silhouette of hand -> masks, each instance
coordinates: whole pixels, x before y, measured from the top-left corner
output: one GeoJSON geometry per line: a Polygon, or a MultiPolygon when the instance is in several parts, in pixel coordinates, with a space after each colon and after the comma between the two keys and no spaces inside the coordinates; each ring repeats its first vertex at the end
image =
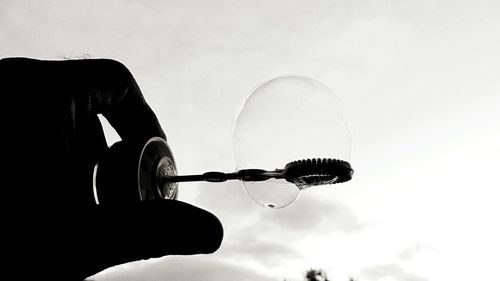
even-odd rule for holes
{"type": "Polygon", "coordinates": [[[97,115],[102,114],[116,130],[123,140],[146,140],[155,136],[166,137],[154,113],[145,100],[132,74],[123,64],[111,59],[94,59],[53,61],[24,58],[5,58],[0,61],[0,90],[3,99],[2,128],[4,143],[1,150],[5,166],[2,170],[4,182],[2,213],[4,240],[4,253],[10,261],[4,266],[14,271],[19,279],[50,276],[51,280],[82,280],[107,268],[123,263],[167,255],[211,253],[217,250],[222,240],[223,232],[221,223],[213,214],[183,202],[171,200],[153,200],[125,206],[102,206],[95,203],[93,192],[93,174],[95,165],[108,147],[97,115]]]}

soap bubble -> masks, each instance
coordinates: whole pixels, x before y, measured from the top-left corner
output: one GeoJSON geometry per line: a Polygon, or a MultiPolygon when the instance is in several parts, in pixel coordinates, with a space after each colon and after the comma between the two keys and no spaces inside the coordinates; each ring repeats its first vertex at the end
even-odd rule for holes
{"type": "MultiPolygon", "coordinates": [[[[286,76],[276,78],[261,84],[252,91],[235,119],[233,134],[233,150],[237,170],[246,169],[264,169],[270,171],[284,168],[288,163],[298,160],[316,158],[330,158],[349,161],[351,150],[351,138],[349,129],[343,118],[341,103],[332,90],[325,85],[311,78],[300,76],[286,76]]],[[[248,195],[260,205],[272,208],[283,208],[294,202],[298,197],[301,191],[298,187],[282,178],[258,182],[242,181],[248,195]]]]}

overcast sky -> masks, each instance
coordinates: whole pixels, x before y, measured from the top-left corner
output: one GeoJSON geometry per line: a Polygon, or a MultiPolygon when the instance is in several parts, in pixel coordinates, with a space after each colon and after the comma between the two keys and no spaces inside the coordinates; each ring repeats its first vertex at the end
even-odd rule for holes
{"type": "MultiPolygon", "coordinates": [[[[180,199],[204,208],[218,215],[226,230],[220,250],[213,255],[173,256],[121,265],[95,275],[92,280],[181,280],[206,281],[253,280],[300,281],[308,268],[323,268],[334,281],[354,277],[361,281],[499,280],[500,243],[498,173],[500,154],[500,1],[378,1],[272,1],[268,0],[236,1],[96,1],[14,1],[0,0],[0,57],[25,56],[43,59],[61,59],[67,57],[111,58],[123,62],[134,74],[147,100],[158,115],[176,159],[180,175],[214,170],[233,171],[232,123],[242,103],[256,85],[282,75],[304,75],[320,81],[333,90],[342,102],[342,111],[351,131],[352,143],[351,162],[355,170],[353,181],[336,186],[312,188],[302,193],[295,203],[281,210],[264,209],[251,200],[237,181],[219,184],[199,183],[180,184],[180,199]]],[[[108,129],[108,140],[111,144],[118,138],[108,129]]]]}

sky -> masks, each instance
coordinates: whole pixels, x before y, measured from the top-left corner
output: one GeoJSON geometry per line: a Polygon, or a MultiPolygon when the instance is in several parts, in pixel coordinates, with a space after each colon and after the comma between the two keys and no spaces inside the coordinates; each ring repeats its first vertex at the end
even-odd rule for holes
{"type": "MultiPolygon", "coordinates": [[[[224,281],[229,280],[300,281],[308,268],[322,268],[333,281],[351,278],[361,281],[411,281],[500,279],[496,264],[500,257],[499,193],[500,181],[497,176],[500,160],[500,3],[496,1],[385,1],[379,0],[319,1],[207,1],[199,0],[177,1],[14,1],[0,0],[0,57],[23,56],[43,59],[88,58],[111,58],[122,62],[131,70],[148,102],[158,116],[174,154],[179,174],[191,174],[209,171],[234,171],[236,164],[233,156],[232,133],[235,117],[248,96],[257,85],[279,76],[298,75],[314,78],[330,88],[339,100],[352,139],[351,162],[355,172],[352,180],[340,185],[311,188],[301,193],[296,202],[282,209],[263,208],[250,199],[239,182],[212,183],[184,183],[180,185],[179,199],[209,210],[219,217],[226,229],[220,250],[211,255],[171,256],[119,265],[88,278],[97,281],[128,280],[185,280],[224,281]]],[[[103,120],[109,144],[119,140],[115,132],[103,120]]]]}

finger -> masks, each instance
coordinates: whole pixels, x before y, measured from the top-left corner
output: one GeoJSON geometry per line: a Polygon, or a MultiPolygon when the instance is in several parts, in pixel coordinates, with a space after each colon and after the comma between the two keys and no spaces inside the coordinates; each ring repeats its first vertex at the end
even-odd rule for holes
{"type": "Polygon", "coordinates": [[[88,60],[75,60],[66,62],[65,66],[69,71],[73,69],[81,75],[74,83],[83,89],[89,95],[87,104],[90,114],[96,114],[101,113],[110,123],[118,133],[122,139],[146,140],[152,137],[159,136],[165,139],[166,137],[155,114],[146,101],[133,75],[125,65],[117,61],[109,59],[92,59],[88,60]]]}
{"type": "Polygon", "coordinates": [[[183,202],[170,200],[155,200],[142,202],[138,205],[128,207],[123,209],[100,207],[96,210],[95,216],[89,225],[92,239],[88,245],[94,245],[90,248],[84,247],[83,252],[92,257],[87,260],[86,274],[92,275],[106,268],[128,262],[171,255],[207,254],[216,251],[219,247],[223,238],[223,228],[216,216],[204,210],[183,202]]]}

